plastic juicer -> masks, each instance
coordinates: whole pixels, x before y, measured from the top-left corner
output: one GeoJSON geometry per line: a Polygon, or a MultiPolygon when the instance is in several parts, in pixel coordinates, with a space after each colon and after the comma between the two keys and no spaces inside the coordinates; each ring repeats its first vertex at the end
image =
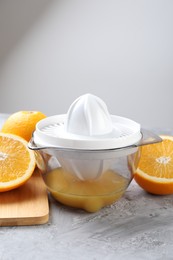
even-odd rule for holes
{"type": "Polygon", "coordinates": [[[101,208],[114,202],[122,196],[130,183],[136,170],[140,157],[140,148],[142,145],[160,142],[161,138],[156,135],[141,128],[140,124],[126,118],[110,114],[104,101],[95,95],[89,94],[85,94],[74,101],[69,108],[67,114],[51,116],[44,119],[37,123],[35,131],[32,138],[29,143],[29,148],[36,151],[36,157],[37,165],[41,172],[48,189],[54,198],[60,202],[69,206],[86,209],[86,211],[93,212],[101,208]]]}

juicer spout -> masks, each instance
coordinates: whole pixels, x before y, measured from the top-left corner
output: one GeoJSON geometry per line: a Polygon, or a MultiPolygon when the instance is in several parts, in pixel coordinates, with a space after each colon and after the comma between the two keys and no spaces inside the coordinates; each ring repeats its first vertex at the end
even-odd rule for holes
{"type": "Polygon", "coordinates": [[[156,134],[151,131],[142,128],[141,131],[142,137],[140,141],[133,145],[131,146],[135,146],[137,147],[145,145],[157,143],[162,142],[162,138],[156,134]]]}

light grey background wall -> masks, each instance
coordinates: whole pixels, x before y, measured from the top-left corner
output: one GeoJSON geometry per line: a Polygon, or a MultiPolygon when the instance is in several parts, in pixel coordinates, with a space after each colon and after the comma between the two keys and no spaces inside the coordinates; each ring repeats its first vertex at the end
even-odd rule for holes
{"type": "Polygon", "coordinates": [[[110,113],[128,117],[139,122],[145,127],[173,127],[173,0],[86,0],[9,0],[0,0],[0,112],[12,113],[19,110],[40,110],[49,115],[65,113],[73,100],[79,96],[89,92],[99,96],[107,103],[110,113]]]}

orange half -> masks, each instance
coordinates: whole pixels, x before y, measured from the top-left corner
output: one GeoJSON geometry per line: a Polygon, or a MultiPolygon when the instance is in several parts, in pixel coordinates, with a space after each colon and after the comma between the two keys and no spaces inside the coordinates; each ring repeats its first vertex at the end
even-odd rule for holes
{"type": "Polygon", "coordinates": [[[173,194],[173,137],[171,136],[162,136],[160,137],[164,140],[161,142],[156,144],[152,144],[144,146],[142,148],[141,156],[137,171],[136,172],[134,176],[134,178],[139,185],[145,190],[150,193],[155,194],[162,195],[173,194]]]}
{"type": "Polygon", "coordinates": [[[0,192],[7,191],[18,187],[25,183],[31,176],[35,168],[35,159],[34,152],[28,149],[27,144],[28,146],[27,140],[26,142],[23,138],[10,134],[8,134],[0,133],[0,192]]]}

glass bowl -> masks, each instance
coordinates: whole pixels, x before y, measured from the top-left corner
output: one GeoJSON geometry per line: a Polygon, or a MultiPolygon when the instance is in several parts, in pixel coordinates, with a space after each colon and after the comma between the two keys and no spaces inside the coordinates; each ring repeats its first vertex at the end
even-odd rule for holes
{"type": "Polygon", "coordinates": [[[108,205],[113,203],[122,197],[132,180],[137,167],[140,156],[140,147],[134,147],[119,149],[97,150],[85,150],[63,149],[53,147],[40,149],[35,150],[36,161],[48,190],[57,201],[63,204],[71,207],[83,209],[88,212],[95,212],[108,205]]]}

